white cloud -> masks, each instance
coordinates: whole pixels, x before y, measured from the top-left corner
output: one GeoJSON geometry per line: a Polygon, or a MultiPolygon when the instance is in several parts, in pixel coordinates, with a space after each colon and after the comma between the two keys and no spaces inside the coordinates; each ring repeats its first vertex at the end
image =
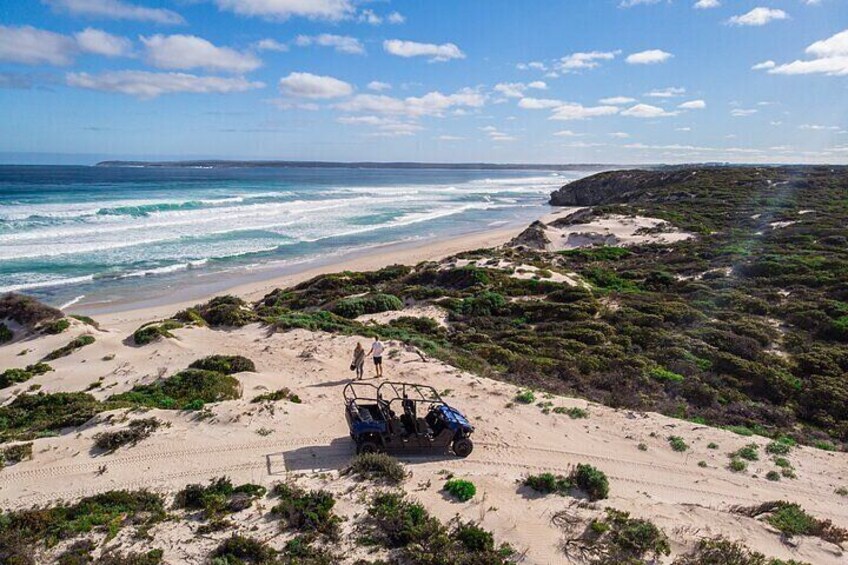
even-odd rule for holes
{"type": "Polygon", "coordinates": [[[368,83],[367,87],[369,90],[380,91],[390,90],[392,88],[391,84],[385,82],[379,81],[372,81],[368,83]]]}
{"type": "Polygon", "coordinates": [[[546,71],[547,67],[544,63],[537,61],[533,61],[528,63],[520,63],[515,66],[519,70],[529,70],[546,71]]]}
{"type": "Polygon", "coordinates": [[[454,43],[436,44],[422,43],[393,39],[383,41],[383,47],[386,52],[390,54],[406,58],[420,56],[424,56],[431,57],[431,61],[439,62],[448,61],[452,59],[464,59],[465,55],[454,43]]]}
{"type": "Polygon", "coordinates": [[[657,64],[665,62],[674,56],[672,54],[662,50],[656,49],[652,49],[629,55],[626,59],[627,64],[657,64]]]}
{"type": "Polygon", "coordinates": [[[351,0],[215,0],[221,10],[227,10],[241,15],[262,17],[275,20],[283,20],[293,17],[304,17],[310,19],[336,21],[352,16],[355,10],[351,0]]]}
{"type": "Polygon", "coordinates": [[[506,97],[511,98],[522,98],[526,90],[533,89],[543,90],[547,89],[547,84],[542,81],[534,81],[528,84],[517,82],[519,83],[499,83],[494,86],[494,90],[506,97]]]}
{"type": "Polygon", "coordinates": [[[721,4],[719,0],[697,0],[693,6],[696,9],[707,9],[716,8],[720,6],[721,4]]]}
{"type": "Polygon", "coordinates": [[[816,124],[804,124],[800,126],[799,125],[799,129],[805,130],[818,131],[839,131],[842,129],[837,126],[827,126],[816,124]]]}
{"type": "Polygon", "coordinates": [[[101,55],[109,57],[118,57],[131,55],[132,49],[132,42],[125,38],[107,33],[101,30],[92,28],[87,28],[81,32],[76,33],[75,36],[79,49],[84,52],[101,55]]]}
{"type": "Polygon", "coordinates": [[[448,135],[440,135],[435,139],[442,141],[460,141],[465,140],[465,138],[460,136],[448,135]]]}
{"type": "Polygon", "coordinates": [[[693,128],[689,127],[678,127],[680,128],[675,128],[675,131],[684,132],[691,132],[693,128]]]}
{"type": "Polygon", "coordinates": [[[165,9],[144,7],[120,0],[43,0],[56,9],[79,15],[122,20],[145,21],[161,24],[181,24],[185,21],[178,13],[165,9]]]}
{"type": "Polygon", "coordinates": [[[591,107],[586,107],[576,103],[564,103],[554,109],[553,113],[549,119],[566,121],[571,120],[580,120],[589,118],[616,114],[620,111],[619,107],[606,105],[591,107]]]}
{"type": "Polygon", "coordinates": [[[656,106],[645,104],[637,104],[621,112],[621,115],[636,118],[653,118],[668,117],[677,115],[677,112],[669,112],[662,108],[656,106]]]}
{"type": "Polygon", "coordinates": [[[561,130],[554,133],[553,134],[554,136],[563,137],[579,137],[583,135],[575,132],[571,130],[561,130]]]}
{"type": "Polygon", "coordinates": [[[736,117],[746,117],[754,114],[759,111],[755,109],[747,109],[737,108],[732,110],[731,111],[731,116],[736,117]]]}
{"type": "Polygon", "coordinates": [[[296,38],[295,43],[299,46],[307,46],[314,45],[333,48],[338,52],[349,54],[365,54],[365,48],[359,40],[353,37],[328,34],[327,33],[314,36],[300,35],[296,38]]]}
{"type": "Polygon", "coordinates": [[[768,72],[772,74],[794,75],[821,74],[836,76],[848,76],[848,28],[824,40],[817,41],[806,48],[805,52],[814,59],[802,60],[797,60],[790,63],[778,65],[769,68],[768,72]]]}
{"type": "Polygon", "coordinates": [[[359,94],[348,100],[337,104],[336,108],[348,112],[362,112],[389,115],[405,115],[410,117],[433,116],[442,116],[448,110],[460,108],[478,108],[484,106],[486,97],[475,90],[466,88],[452,94],[446,94],[436,91],[431,92],[419,97],[396,98],[384,95],[370,94],[359,94]]]}
{"type": "Polygon", "coordinates": [[[686,88],[676,87],[669,87],[662,89],[656,89],[649,92],[644,95],[646,96],[656,98],[670,98],[680,96],[686,93],[686,88]]]}
{"type": "Polygon", "coordinates": [[[702,109],[706,108],[706,102],[703,100],[697,99],[699,100],[693,100],[682,103],[677,108],[684,109],[702,109]]]}
{"type": "Polygon", "coordinates": [[[350,125],[363,125],[375,128],[378,136],[391,137],[410,136],[425,128],[414,122],[404,121],[392,118],[369,115],[366,116],[344,116],[337,119],[339,123],[350,125]]]}
{"type": "Polygon", "coordinates": [[[230,78],[194,75],[182,73],[161,73],[141,71],[115,71],[94,75],[87,73],[68,73],[66,79],[69,86],[109,92],[116,92],[130,95],[145,99],[151,99],[163,94],[184,92],[193,93],[224,93],[241,92],[264,87],[263,83],[249,81],[241,77],[230,78]]]}
{"type": "Polygon", "coordinates": [[[640,5],[651,5],[659,3],[664,0],[622,0],[619,5],[619,6],[623,8],[627,8],[640,5]]]}
{"type": "Polygon", "coordinates": [[[518,104],[518,106],[524,109],[543,109],[556,108],[563,105],[563,101],[552,99],[540,99],[527,97],[521,99],[518,104]]]}
{"type": "Polygon", "coordinates": [[[225,47],[218,47],[203,38],[191,35],[174,35],[166,36],[158,34],[153,36],[140,38],[146,49],[145,57],[148,63],[157,68],[173,70],[184,70],[196,68],[241,73],[252,71],[261,66],[261,59],[250,53],[244,53],[225,47]]]}
{"type": "Polygon", "coordinates": [[[64,35],[42,30],[29,26],[23,26],[17,27],[0,25],[0,60],[31,65],[45,64],[61,66],[72,64],[77,47],[75,40],[64,35]]]}
{"type": "Polygon", "coordinates": [[[602,61],[606,61],[614,59],[619,52],[609,52],[594,51],[590,52],[578,52],[567,55],[561,58],[556,64],[556,68],[562,72],[573,72],[586,69],[592,69],[598,67],[602,61]]]}
{"type": "Polygon", "coordinates": [[[261,51],[266,51],[285,52],[289,50],[288,46],[273,39],[267,38],[257,41],[254,45],[254,49],[261,51]]]}
{"type": "Polygon", "coordinates": [[[387,16],[386,21],[391,24],[397,25],[405,23],[406,19],[403,15],[396,11],[391,13],[387,16]]]}
{"type": "Polygon", "coordinates": [[[763,62],[756,64],[751,67],[753,71],[754,70],[772,69],[777,65],[773,60],[768,60],[763,62]]]}
{"type": "Polygon", "coordinates": [[[500,131],[494,126],[488,126],[484,127],[481,127],[480,130],[486,133],[492,141],[499,142],[509,142],[518,140],[516,137],[500,131]]]}
{"type": "Polygon", "coordinates": [[[279,88],[284,95],[296,98],[325,99],[344,97],[352,94],[353,88],[350,84],[330,76],[322,76],[304,72],[294,72],[279,80],[279,88]]]}
{"type": "Polygon", "coordinates": [[[624,139],[632,137],[628,133],[624,132],[613,132],[609,134],[609,136],[620,139],[624,139]]]}
{"type": "Polygon", "coordinates": [[[637,101],[633,98],[622,96],[617,96],[616,97],[602,98],[599,102],[606,105],[620,105],[629,104],[637,101]]]}
{"type": "Polygon", "coordinates": [[[774,21],[788,19],[788,14],[783,10],[764,7],[757,7],[744,14],[731,17],[727,24],[741,26],[762,26],[774,21]]]}

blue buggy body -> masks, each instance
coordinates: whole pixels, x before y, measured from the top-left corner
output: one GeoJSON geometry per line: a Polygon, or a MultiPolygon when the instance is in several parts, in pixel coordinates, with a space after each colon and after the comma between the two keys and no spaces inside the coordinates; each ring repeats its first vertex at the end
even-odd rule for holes
{"type": "Polygon", "coordinates": [[[352,438],[356,444],[358,453],[384,451],[452,452],[461,457],[467,457],[474,448],[470,436],[475,429],[461,412],[445,403],[437,392],[430,386],[407,383],[386,382],[377,387],[369,383],[351,382],[344,388],[346,418],[352,438]]]}

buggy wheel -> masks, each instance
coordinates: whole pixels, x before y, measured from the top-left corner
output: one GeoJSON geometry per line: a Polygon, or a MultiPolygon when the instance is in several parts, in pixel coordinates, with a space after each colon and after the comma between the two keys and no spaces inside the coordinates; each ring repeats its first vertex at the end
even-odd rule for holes
{"type": "Polygon", "coordinates": [[[472,441],[468,438],[458,438],[453,443],[453,451],[458,457],[464,458],[468,456],[472,453],[473,449],[473,445],[472,441]]]}
{"type": "Polygon", "coordinates": [[[378,444],[372,440],[366,440],[357,444],[356,454],[375,453],[379,453],[380,449],[378,444]]]}

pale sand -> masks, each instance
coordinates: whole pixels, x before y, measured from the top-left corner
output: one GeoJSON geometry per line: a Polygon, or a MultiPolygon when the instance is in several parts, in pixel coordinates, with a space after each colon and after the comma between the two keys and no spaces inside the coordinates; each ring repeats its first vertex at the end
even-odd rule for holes
{"type": "MultiPolygon", "coordinates": [[[[403,488],[444,521],[456,515],[478,522],[527,555],[524,564],[573,563],[560,550],[560,542],[581,532],[566,533],[551,521],[554,514],[563,510],[586,521],[611,506],[654,521],[668,533],[675,554],[690,548],[698,537],[722,534],[772,556],[825,565],[846,562],[841,548],[814,538],[795,538],[796,548],[784,543],[769,525],[727,512],[734,505],[752,505],[771,500],[798,501],[809,512],[848,528],[848,504],[833,491],[848,484],[848,455],[801,447],[789,455],[798,479],[767,482],[763,475],[776,468],[762,449],[745,474],[730,473],[727,454],[753,441],[764,447],[765,441],[654,414],[640,414],[591,405],[589,419],[573,420],[566,415],[545,414],[535,405],[507,406],[518,390],[515,386],[474,376],[433,360],[426,362],[397,343],[389,343],[385,361],[386,375],[393,379],[430,384],[441,391],[451,389],[446,400],[465,412],[476,427],[474,453],[465,461],[452,456],[403,458],[411,474],[403,488]],[[524,476],[546,471],[565,474],[577,463],[590,463],[610,476],[610,499],[582,508],[571,497],[538,497],[517,484],[524,476]],[[469,503],[450,502],[441,491],[444,470],[473,481],[479,491],[469,503]],[[682,454],[671,451],[666,438],[671,435],[681,436],[691,448],[682,454]],[[713,441],[720,449],[706,448],[713,441]]],[[[195,359],[212,354],[242,354],[254,360],[259,372],[237,374],[244,388],[243,399],[211,406],[214,418],[199,420],[194,413],[157,410],[146,412],[172,424],[136,446],[105,455],[91,453],[93,434],[123,425],[105,422],[105,415],[77,431],[34,441],[34,459],[0,470],[0,507],[19,508],[121,488],[148,488],[171,493],[187,484],[221,476],[268,485],[295,477],[302,486],[328,488],[339,497],[337,512],[345,517],[341,547],[351,559],[365,556],[347,537],[363,510],[362,493],[373,493],[373,487],[333,472],[346,464],[353,452],[343,414],[342,389],[351,375],[348,366],[356,338],[303,331],[272,333],[257,324],[225,332],[193,327],[174,331],[177,337],[137,348],[123,342],[141,322],[173,314],[178,305],[154,311],[137,311],[99,317],[103,332],[75,322],[69,332],[0,346],[0,368],[26,366],[83,332],[96,335],[97,343],[51,363],[56,370],[0,392],[0,402],[36,383],[46,392],[82,390],[102,379],[91,393],[100,399],[182,369],[195,359]],[[257,393],[287,387],[304,399],[303,405],[279,401],[271,411],[249,402],[257,393]],[[263,437],[256,432],[264,428],[274,433],[263,437]]],[[[126,530],[110,543],[139,549],[164,548],[166,563],[199,563],[228,531],[195,538],[190,522],[167,522],[152,529],[153,542],[135,540],[126,530]]],[[[412,263],[507,240],[510,233],[392,256],[361,259],[334,269],[371,269],[395,262],[412,263]]],[[[231,516],[242,531],[281,547],[291,534],[279,535],[279,525],[264,518],[274,499],[264,500],[264,512],[255,509],[231,516]]],[[[232,291],[255,299],[272,288],[313,276],[316,272],[232,291]]],[[[588,407],[585,400],[537,395],[537,399],[566,407],[588,407]]],[[[439,311],[416,308],[406,314],[440,316],[439,311]]]]}

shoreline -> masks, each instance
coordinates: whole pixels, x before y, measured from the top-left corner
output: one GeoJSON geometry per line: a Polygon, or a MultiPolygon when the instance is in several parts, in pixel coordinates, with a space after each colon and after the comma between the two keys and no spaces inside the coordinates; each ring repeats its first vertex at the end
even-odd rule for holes
{"type": "MultiPolygon", "coordinates": [[[[68,314],[82,314],[91,316],[108,325],[130,327],[156,319],[169,317],[179,310],[207,301],[215,296],[231,294],[249,301],[257,300],[277,288],[289,287],[323,274],[344,271],[371,271],[395,264],[414,265],[424,261],[435,261],[461,252],[502,245],[523,231],[529,223],[510,227],[498,227],[422,242],[391,243],[342,255],[325,260],[318,258],[292,266],[292,271],[247,282],[239,282],[230,286],[192,298],[171,299],[167,297],[134,301],[111,302],[103,304],[80,302],[65,309],[68,314]]],[[[550,216],[553,210],[540,210],[539,219],[550,216]]]]}

